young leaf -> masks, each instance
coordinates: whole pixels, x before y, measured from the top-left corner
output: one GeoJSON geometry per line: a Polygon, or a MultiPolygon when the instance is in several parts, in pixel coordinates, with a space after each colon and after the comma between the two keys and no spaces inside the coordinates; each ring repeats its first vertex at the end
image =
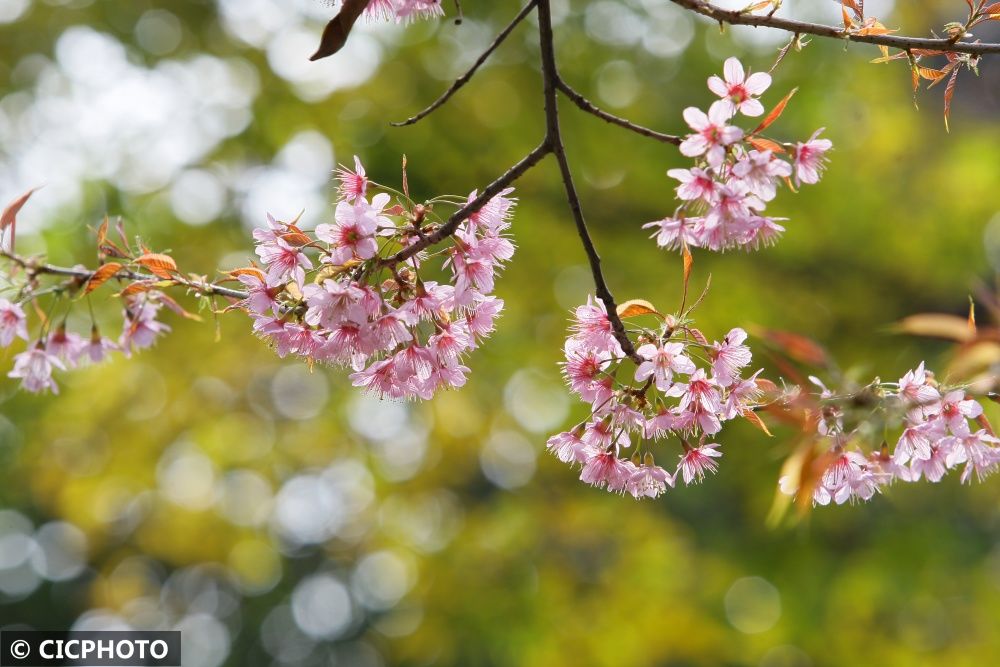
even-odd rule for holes
{"type": "Polygon", "coordinates": [[[779,144],[771,140],[760,137],[748,136],[747,140],[757,151],[770,151],[775,154],[786,153],[785,149],[779,144]]]}
{"type": "Polygon", "coordinates": [[[632,299],[617,305],[616,312],[621,319],[625,319],[650,314],[655,315],[662,318],[663,317],[650,302],[639,299],[632,299]]]}
{"type": "Polygon", "coordinates": [[[177,266],[175,261],[169,255],[154,253],[146,253],[137,258],[135,261],[142,266],[158,277],[165,279],[170,279],[173,273],[177,272],[177,266]]]}
{"type": "Polygon", "coordinates": [[[966,318],[944,314],[918,314],[903,319],[893,328],[897,331],[912,335],[944,339],[962,343],[973,341],[974,335],[970,332],[966,318]]]}
{"type": "Polygon", "coordinates": [[[122,269],[122,264],[114,262],[110,262],[103,265],[96,270],[91,276],[84,291],[84,294],[89,294],[105,283],[122,269]]]}
{"type": "Polygon", "coordinates": [[[0,214],[0,235],[9,226],[11,231],[10,240],[10,249],[13,253],[15,241],[16,216],[31,197],[39,188],[37,187],[29,190],[13,201],[0,214]]]}
{"type": "Polygon", "coordinates": [[[742,417],[770,437],[774,435],[770,432],[765,423],[755,411],[748,409],[742,411],[742,417]]]}
{"type": "Polygon", "coordinates": [[[944,119],[946,131],[950,132],[949,122],[951,103],[955,88],[959,70],[956,66],[952,71],[951,75],[946,86],[944,96],[944,119]]]}
{"type": "Polygon", "coordinates": [[[757,134],[765,129],[775,122],[782,113],[793,95],[797,92],[797,88],[793,88],[770,112],[758,126],[749,134],[753,135],[757,134]]]}

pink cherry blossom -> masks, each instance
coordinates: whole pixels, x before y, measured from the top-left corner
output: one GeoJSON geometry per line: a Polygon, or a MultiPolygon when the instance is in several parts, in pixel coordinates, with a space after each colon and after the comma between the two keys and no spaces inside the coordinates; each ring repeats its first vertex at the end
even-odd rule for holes
{"type": "Polygon", "coordinates": [[[25,340],[29,339],[26,316],[21,306],[6,299],[0,298],[0,347],[6,347],[12,344],[15,337],[19,337],[25,340]]]}
{"type": "Polygon", "coordinates": [[[695,132],[687,137],[680,145],[680,152],[687,157],[696,157],[704,154],[709,165],[717,170],[722,165],[727,148],[743,138],[743,131],[739,128],[727,124],[732,115],[726,102],[719,101],[712,104],[707,114],[694,107],[687,107],[683,113],[684,119],[695,132]]]}
{"type": "Polygon", "coordinates": [[[691,374],[695,372],[696,368],[693,362],[683,354],[684,346],[680,343],[665,343],[660,345],[647,344],[642,346],[637,350],[638,354],[646,360],[637,367],[634,378],[638,381],[643,382],[652,377],[658,389],[665,391],[669,389],[672,383],[673,373],[691,374]]]}
{"type": "Polygon", "coordinates": [[[48,390],[58,395],[58,386],[52,378],[53,369],[65,370],[64,364],[57,357],[46,350],[44,344],[40,342],[27,350],[15,356],[13,369],[8,373],[8,377],[21,380],[21,387],[27,391],[34,393],[38,393],[48,390]]]}
{"type": "Polygon", "coordinates": [[[731,117],[738,111],[747,116],[755,117],[764,113],[764,106],[754,97],[763,93],[771,85],[771,77],[768,73],[759,72],[747,75],[743,66],[737,58],[731,57],[724,62],[724,80],[717,76],[713,76],[708,79],[708,86],[711,91],[720,97],[731,117]]]}
{"type": "Polygon", "coordinates": [[[710,201],[719,183],[715,179],[714,175],[703,169],[695,167],[690,169],[671,169],[667,172],[668,176],[677,180],[681,183],[676,190],[679,199],[688,201],[693,200],[699,200],[710,201]]]}
{"type": "Polygon", "coordinates": [[[715,378],[720,386],[727,387],[731,385],[738,379],[740,370],[750,364],[752,360],[750,348],[743,344],[747,337],[747,332],[740,328],[734,328],[726,336],[721,343],[715,343],[712,347],[712,367],[715,378]]]}
{"type": "Polygon", "coordinates": [[[685,453],[681,456],[677,471],[682,474],[685,484],[700,483],[707,473],[715,473],[719,467],[715,459],[721,457],[722,453],[718,451],[719,445],[715,443],[708,443],[694,447],[686,446],[685,453]]]}
{"type": "MultiPolygon", "coordinates": [[[[359,157],[355,155],[354,160],[355,167],[353,171],[342,165],[337,169],[336,174],[339,184],[338,193],[341,200],[351,203],[366,196],[369,181],[364,167],[359,157]]],[[[391,13],[393,0],[370,0],[367,10],[372,14],[391,13]]]]}
{"type": "Polygon", "coordinates": [[[675,483],[675,477],[659,466],[648,463],[635,468],[626,484],[626,490],[638,499],[644,497],[655,498],[665,492],[667,486],[674,487],[675,483]]]}
{"type": "Polygon", "coordinates": [[[382,214],[383,210],[390,201],[390,196],[385,193],[378,193],[370,203],[362,196],[358,196],[352,202],[342,201],[337,204],[334,224],[322,224],[316,227],[316,237],[332,246],[329,255],[323,260],[335,265],[342,265],[352,259],[370,260],[376,254],[378,246],[375,236],[380,226],[393,227],[392,220],[382,214]]]}
{"type": "Polygon", "coordinates": [[[794,152],[794,163],[797,183],[817,184],[826,161],[825,153],[832,148],[832,142],[827,139],[818,139],[818,135],[823,131],[822,127],[812,135],[809,141],[797,143],[794,152]]]}

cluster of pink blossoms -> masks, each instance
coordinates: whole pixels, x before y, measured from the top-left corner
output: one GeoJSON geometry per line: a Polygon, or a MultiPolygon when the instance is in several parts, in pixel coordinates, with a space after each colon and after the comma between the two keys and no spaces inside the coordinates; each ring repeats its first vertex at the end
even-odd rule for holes
{"type": "MultiPolygon", "coordinates": [[[[86,337],[67,330],[65,321],[52,332],[44,325],[38,339],[30,343],[28,349],[14,356],[14,366],[7,376],[20,380],[22,388],[35,394],[48,390],[58,394],[58,386],[53,377],[54,370],[66,371],[83,365],[102,362],[115,350],[129,357],[132,351],[152,346],[161,334],[170,330],[169,326],[156,320],[161,307],[160,293],[151,291],[140,295],[125,297],[124,323],[122,332],[116,342],[103,336],[96,324],[92,326],[91,335],[86,337]]],[[[30,342],[27,316],[20,304],[0,298],[0,347],[9,347],[17,337],[30,342]]]]}
{"type": "Polygon", "coordinates": [[[492,295],[496,273],[514,253],[514,244],[505,235],[514,204],[508,188],[462,222],[446,248],[434,248],[425,240],[442,224],[432,209],[437,204],[460,206],[476,199],[475,191],[466,199],[441,197],[422,206],[406,198],[390,208],[390,195],[382,191],[368,199],[370,183],[357,157],[354,170],[340,169],[340,196],[333,223],[318,225],[311,237],[293,224],[268,219],[268,228],[255,230],[256,252],[265,266],[235,272],[250,294],[241,304],[253,317],[255,333],[271,342],[280,356],[295,354],[307,359],[352,368],[351,381],[383,398],[431,398],[438,389],[464,386],[469,368],[462,364],[463,356],[491,333],[504,301],[492,295]],[[421,250],[402,260],[394,255],[420,243],[421,250]]]}
{"type": "Polygon", "coordinates": [[[399,22],[443,15],[444,11],[440,0],[368,0],[365,10],[365,14],[369,19],[384,20],[395,20],[399,22]]]}
{"type": "MultiPolygon", "coordinates": [[[[898,382],[885,385],[881,393],[891,420],[901,412],[902,431],[892,452],[885,446],[867,455],[849,447],[854,434],[844,430],[843,412],[837,408],[826,409],[818,425],[819,434],[830,440],[832,460],[813,489],[812,498],[814,504],[827,505],[832,501],[839,504],[859,499],[866,501],[895,480],[914,482],[924,479],[933,483],[939,482],[949,470],[963,465],[960,480],[967,483],[974,473],[979,480],[1000,469],[1000,442],[985,419],[981,404],[967,395],[962,389],[942,390],[922,362],[917,368],[906,373],[898,382]]],[[[780,489],[792,496],[798,491],[798,481],[787,476],[780,479],[780,489]]],[[[834,395],[816,378],[811,379],[821,387],[820,400],[829,399],[834,395]]]]}
{"type": "Polygon", "coordinates": [[[818,182],[825,162],[825,154],[833,145],[828,139],[819,139],[820,129],[806,142],[782,145],[758,135],[778,116],[774,112],[750,134],[730,123],[737,113],[750,117],[761,116],[765,110],[757,98],[771,85],[771,75],[761,72],[747,74],[737,58],[729,58],[724,64],[724,79],[714,75],[708,81],[709,89],[721,98],[710,106],[707,114],[694,107],[687,107],[682,114],[693,131],[680,145],[681,153],[697,161],[691,169],[670,169],[667,174],[681,183],[676,190],[681,203],[672,216],[643,226],[655,230],[653,236],[659,246],[668,248],[699,247],[720,251],[735,248],[754,248],[771,243],[784,231],[779,219],[763,215],[767,203],[775,198],[779,181],[790,182],[793,173],[797,184],[818,182]]]}
{"type": "Polygon", "coordinates": [[[574,429],[550,437],[547,448],[563,462],[582,465],[581,481],[619,493],[629,493],[636,498],[656,497],[674,485],[679,474],[686,484],[696,483],[717,470],[720,446],[708,440],[720,432],[723,422],[752,411],[761,393],[757,381],[758,372],[744,379],[741,372],[752,360],[750,349],[744,344],[747,334],[740,328],[732,329],[721,342],[708,343],[698,330],[679,323],[669,315],[657,329],[642,329],[637,337],[637,361],[625,355],[601,301],[590,301],[576,309],[572,332],[565,344],[564,375],[572,391],[590,406],[590,417],[574,429]],[[679,460],[672,472],[656,464],[653,448],[675,437],[679,443],[679,460]]]}

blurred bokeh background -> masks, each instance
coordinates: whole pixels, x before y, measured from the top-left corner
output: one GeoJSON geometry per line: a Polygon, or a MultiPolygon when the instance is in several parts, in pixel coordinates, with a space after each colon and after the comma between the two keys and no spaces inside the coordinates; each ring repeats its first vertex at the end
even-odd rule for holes
{"type": "MultiPolygon", "coordinates": [[[[168,319],[175,333],[136,358],[60,376],[60,397],[19,394],[12,379],[0,384],[0,627],[183,629],[186,665],[455,665],[583,666],[708,665],[987,665],[1000,653],[1000,479],[962,488],[954,474],[939,485],[898,486],[867,505],[821,508],[804,521],[771,528],[764,524],[791,433],[778,426],[773,440],[742,423],[724,430],[721,472],[704,483],[642,503],[583,486],[574,473],[544,453],[544,439],[582,412],[562,388],[557,365],[568,312],[592,288],[551,162],[522,179],[513,231],[520,250],[496,290],[508,303],[499,331],[472,359],[469,385],[425,404],[382,403],[353,391],[344,375],[278,359],[252,335],[241,313],[225,316],[219,343],[212,324],[168,319]]],[[[90,231],[106,213],[120,215],[155,248],[169,248],[185,270],[203,272],[245,264],[252,252],[248,233],[269,213],[310,226],[331,216],[331,169],[359,153],[375,180],[397,184],[401,154],[409,156],[411,190],[429,195],[480,188],[537,143],[542,131],[535,37],[530,20],[453,102],[414,128],[388,128],[435,98],[516,11],[519,3],[464,0],[465,23],[361,24],[342,53],[318,64],[306,61],[332,8],[320,0],[0,0],[0,202],[45,183],[19,217],[18,249],[62,263],[93,262],[90,231]]],[[[836,146],[826,179],[796,195],[783,191],[769,209],[791,218],[782,242],[760,253],[695,256],[694,285],[712,275],[713,289],[699,312],[699,325],[711,338],[737,325],[793,330],[819,340],[860,376],[892,379],[925,358],[932,367],[947,362],[948,346],[892,334],[888,325],[918,311],[966,313],[968,293],[1000,268],[1000,59],[960,77],[948,135],[942,121],[942,88],[920,93],[914,110],[906,64],[872,65],[877,49],[816,40],[781,64],[765,101],[773,104],[792,86],[801,89],[773,133],[800,140],[822,125],[836,146]]],[[[720,30],[662,0],[555,1],[564,77],[606,108],[667,132],[683,132],[680,111],[711,100],[704,80],[734,54],[756,69],[768,68],[787,36],[763,29],[720,30]]],[[[674,308],[679,297],[680,259],[657,250],[639,226],[674,209],[666,169],[683,163],[675,148],[645,141],[564,106],[566,138],[588,215],[615,294],[674,308]]],[[[907,34],[923,34],[965,14],[961,0],[868,1],[866,11],[907,34]]],[[[786,0],[781,14],[838,22],[837,3],[786,0]]],[[[116,305],[97,314],[116,323],[116,305]]]]}

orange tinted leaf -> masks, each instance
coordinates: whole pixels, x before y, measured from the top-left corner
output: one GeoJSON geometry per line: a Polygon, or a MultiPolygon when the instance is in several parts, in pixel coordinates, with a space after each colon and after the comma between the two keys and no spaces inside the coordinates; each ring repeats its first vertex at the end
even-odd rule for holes
{"type": "Polygon", "coordinates": [[[14,250],[16,219],[17,215],[30,198],[39,188],[37,187],[29,190],[10,203],[0,214],[0,233],[10,226],[11,232],[10,250],[14,250]]]}
{"type": "Polygon", "coordinates": [[[109,219],[106,214],[102,223],[99,227],[97,231],[97,245],[99,249],[105,242],[109,226],[109,219]]]}
{"type": "Polygon", "coordinates": [[[780,117],[792,96],[797,92],[797,88],[793,88],[768,114],[760,124],[751,133],[752,135],[761,132],[775,122],[780,117]]]}
{"type": "Polygon", "coordinates": [[[265,275],[263,271],[256,267],[243,267],[228,271],[227,274],[235,278],[242,275],[252,275],[263,281],[265,280],[265,275]]]}
{"type": "Polygon", "coordinates": [[[688,247],[685,244],[683,256],[683,270],[684,290],[686,294],[690,277],[693,267],[693,257],[688,247]]]}
{"type": "Polygon", "coordinates": [[[769,430],[764,422],[757,413],[752,410],[743,410],[742,416],[749,422],[768,436],[773,438],[773,434],[769,430]]]}
{"type": "Polygon", "coordinates": [[[126,297],[150,291],[158,286],[156,281],[149,280],[145,281],[137,281],[130,284],[123,290],[116,294],[117,297],[126,297]]]}
{"type": "Polygon", "coordinates": [[[945,89],[944,98],[944,119],[946,131],[950,132],[949,121],[951,104],[957,80],[959,69],[955,68],[952,73],[945,89]]]}
{"type": "Polygon", "coordinates": [[[135,261],[158,277],[165,279],[170,279],[173,273],[177,271],[177,266],[175,261],[169,255],[154,253],[146,253],[137,258],[135,261]]]}
{"type": "Polygon", "coordinates": [[[754,381],[757,387],[766,392],[771,392],[775,393],[779,391],[779,389],[776,384],[772,381],[766,378],[759,377],[754,381]]]}
{"type": "Polygon", "coordinates": [[[292,245],[299,246],[304,246],[309,244],[313,241],[308,236],[300,231],[296,230],[296,231],[289,232],[281,235],[281,239],[292,245]]]}
{"type": "Polygon", "coordinates": [[[936,81],[947,75],[946,71],[929,68],[920,66],[916,66],[915,70],[921,78],[927,79],[932,81],[936,81]]]}
{"type": "Polygon", "coordinates": [[[760,137],[752,136],[748,136],[747,140],[753,147],[759,151],[771,151],[776,154],[786,152],[784,148],[779,144],[771,140],[760,137]]]}
{"type": "Polygon", "coordinates": [[[105,283],[122,269],[122,264],[114,262],[103,264],[91,275],[83,294],[88,294],[95,290],[105,283]]]}
{"type": "Polygon", "coordinates": [[[623,319],[651,314],[662,318],[662,316],[649,301],[634,299],[622,303],[617,306],[616,311],[619,317],[623,319]]]}

